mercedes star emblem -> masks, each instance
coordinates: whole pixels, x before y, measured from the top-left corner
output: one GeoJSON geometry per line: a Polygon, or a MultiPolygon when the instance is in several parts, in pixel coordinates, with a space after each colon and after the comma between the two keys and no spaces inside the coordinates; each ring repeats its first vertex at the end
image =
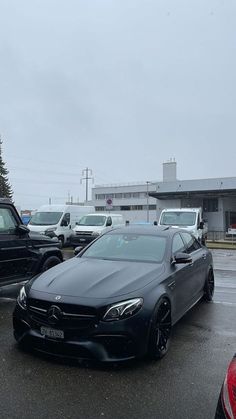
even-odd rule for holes
{"type": "Polygon", "coordinates": [[[62,317],[62,313],[61,309],[57,306],[52,305],[48,310],[47,313],[48,322],[53,325],[57,324],[61,319],[62,317]]]}

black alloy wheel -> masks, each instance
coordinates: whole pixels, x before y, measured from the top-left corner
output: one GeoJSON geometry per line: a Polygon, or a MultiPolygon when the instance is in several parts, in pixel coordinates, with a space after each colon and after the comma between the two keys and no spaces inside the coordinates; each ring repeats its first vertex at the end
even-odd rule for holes
{"type": "Polygon", "coordinates": [[[204,292],[204,297],[203,295],[204,300],[209,302],[212,301],[214,293],[214,274],[212,268],[208,273],[207,278],[205,283],[204,292]]]}
{"type": "Polygon", "coordinates": [[[149,343],[149,356],[153,359],[159,359],[166,355],[170,345],[171,333],[171,305],[168,299],[162,298],[157,304],[154,315],[152,321],[153,322],[151,327],[149,343]]]}

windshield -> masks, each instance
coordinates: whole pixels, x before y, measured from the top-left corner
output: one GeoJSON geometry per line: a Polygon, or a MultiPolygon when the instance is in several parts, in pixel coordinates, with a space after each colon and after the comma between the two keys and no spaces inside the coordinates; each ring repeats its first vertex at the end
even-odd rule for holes
{"type": "Polygon", "coordinates": [[[39,226],[46,225],[53,225],[58,224],[63,213],[61,212],[36,212],[32,217],[29,223],[31,225],[41,225],[39,226]]]}
{"type": "Polygon", "coordinates": [[[78,223],[78,225],[87,226],[103,226],[105,223],[106,218],[105,216],[97,215],[93,215],[89,216],[83,216],[78,223]]]}
{"type": "Polygon", "coordinates": [[[160,263],[163,259],[166,246],[166,238],[152,235],[130,234],[106,234],[96,241],[83,253],[82,257],[112,260],[127,260],[160,263]]]}
{"type": "Polygon", "coordinates": [[[174,212],[167,212],[163,213],[161,219],[160,224],[163,225],[182,226],[191,226],[195,225],[196,217],[196,213],[190,212],[172,211],[174,212]]]}

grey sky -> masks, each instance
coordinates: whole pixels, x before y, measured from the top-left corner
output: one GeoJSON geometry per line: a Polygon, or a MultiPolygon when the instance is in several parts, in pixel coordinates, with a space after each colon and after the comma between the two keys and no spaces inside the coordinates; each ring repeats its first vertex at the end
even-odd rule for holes
{"type": "Polygon", "coordinates": [[[127,182],[146,180],[162,180],[162,162],[174,156],[178,164],[177,172],[179,179],[188,179],[223,176],[235,176],[236,138],[236,2],[232,0],[31,0],[0,0],[0,130],[3,140],[3,157],[10,172],[10,178],[14,191],[15,202],[23,208],[35,208],[44,203],[51,197],[54,203],[64,202],[69,192],[76,198],[84,199],[85,187],[80,185],[81,171],[87,166],[93,170],[95,184],[127,182]]]}

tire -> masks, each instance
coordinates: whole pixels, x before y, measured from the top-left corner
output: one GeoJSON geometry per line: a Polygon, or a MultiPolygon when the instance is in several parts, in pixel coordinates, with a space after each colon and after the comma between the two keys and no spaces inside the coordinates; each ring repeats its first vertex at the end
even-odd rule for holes
{"type": "Polygon", "coordinates": [[[44,262],[41,269],[41,272],[44,272],[60,263],[61,263],[61,260],[56,256],[51,256],[47,258],[44,262]]]}
{"type": "Polygon", "coordinates": [[[208,302],[211,302],[213,298],[214,292],[214,274],[212,268],[208,273],[204,288],[204,292],[203,299],[208,302]]]}
{"type": "Polygon", "coordinates": [[[61,236],[58,236],[58,240],[60,241],[62,248],[64,246],[65,242],[64,236],[63,235],[59,235],[61,236]]]}
{"type": "Polygon", "coordinates": [[[161,298],[157,304],[152,319],[152,323],[150,333],[148,354],[150,358],[155,360],[160,359],[165,356],[168,351],[170,345],[171,335],[171,305],[169,301],[165,298],[161,298]]]}

